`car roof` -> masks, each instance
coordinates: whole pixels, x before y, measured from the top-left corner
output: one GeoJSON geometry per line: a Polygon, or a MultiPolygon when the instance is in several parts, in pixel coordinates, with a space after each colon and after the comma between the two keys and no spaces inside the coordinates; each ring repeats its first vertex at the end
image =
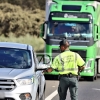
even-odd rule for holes
{"type": "Polygon", "coordinates": [[[26,49],[32,49],[32,46],[27,44],[18,43],[12,42],[0,42],[0,47],[11,48],[26,49]]]}

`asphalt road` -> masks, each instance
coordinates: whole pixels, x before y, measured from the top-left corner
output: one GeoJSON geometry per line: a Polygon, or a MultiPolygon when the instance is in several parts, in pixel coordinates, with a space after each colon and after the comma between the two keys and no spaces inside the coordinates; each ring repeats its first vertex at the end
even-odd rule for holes
{"type": "MultiPolygon", "coordinates": [[[[99,77],[96,81],[92,82],[83,80],[81,81],[79,81],[79,85],[77,86],[79,86],[78,95],[78,100],[100,100],[100,78],[99,77]]],[[[57,81],[51,80],[46,80],[46,89],[45,96],[45,100],[59,100],[58,93],[57,94],[57,89],[59,82],[60,81],[55,80],[57,81]]],[[[70,95],[69,91],[68,91],[66,100],[71,100],[70,97],[70,95]]]]}

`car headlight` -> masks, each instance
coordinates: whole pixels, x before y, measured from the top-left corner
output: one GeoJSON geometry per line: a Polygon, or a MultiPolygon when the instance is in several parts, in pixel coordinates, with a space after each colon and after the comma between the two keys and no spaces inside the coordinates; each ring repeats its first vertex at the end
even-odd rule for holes
{"type": "Polygon", "coordinates": [[[33,83],[34,81],[34,77],[24,77],[26,78],[17,79],[17,82],[21,85],[29,85],[33,83]]]}

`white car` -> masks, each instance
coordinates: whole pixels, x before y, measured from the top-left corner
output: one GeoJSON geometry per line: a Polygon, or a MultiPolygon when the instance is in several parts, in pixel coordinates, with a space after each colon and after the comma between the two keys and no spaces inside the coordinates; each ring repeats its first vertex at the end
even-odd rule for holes
{"type": "Polygon", "coordinates": [[[35,54],[34,50],[31,45],[17,43],[7,42],[0,42],[0,100],[2,99],[3,100],[44,100],[45,98],[45,86],[46,84],[44,76],[42,73],[41,69],[44,68],[42,67],[44,66],[39,64],[35,54]]]}

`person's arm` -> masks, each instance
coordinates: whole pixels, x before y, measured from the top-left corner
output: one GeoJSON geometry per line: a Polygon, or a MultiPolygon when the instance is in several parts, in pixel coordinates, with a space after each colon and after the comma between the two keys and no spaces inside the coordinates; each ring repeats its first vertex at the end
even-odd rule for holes
{"type": "Polygon", "coordinates": [[[47,69],[42,72],[49,72],[49,73],[53,71],[53,68],[51,67],[47,69]]]}
{"type": "Polygon", "coordinates": [[[82,72],[85,68],[85,62],[79,54],[77,54],[77,64],[79,67],[79,72],[82,72]]]}
{"type": "Polygon", "coordinates": [[[80,67],[79,65],[79,72],[80,72],[84,71],[85,67],[85,65],[80,67]]]}
{"type": "Polygon", "coordinates": [[[59,64],[58,58],[56,57],[55,57],[52,64],[50,68],[47,69],[43,72],[49,72],[49,73],[56,69],[57,69],[57,68],[59,64]]]}

